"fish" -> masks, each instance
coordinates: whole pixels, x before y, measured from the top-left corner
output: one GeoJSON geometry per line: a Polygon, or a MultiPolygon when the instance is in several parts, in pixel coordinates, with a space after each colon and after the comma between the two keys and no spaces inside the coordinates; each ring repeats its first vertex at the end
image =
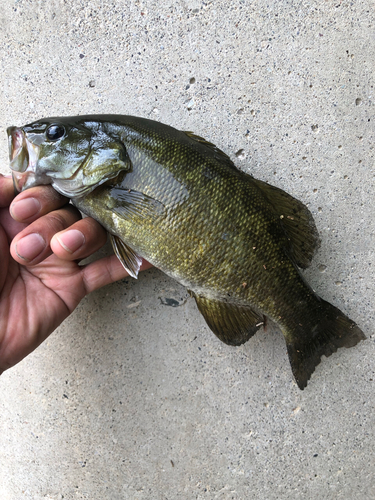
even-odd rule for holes
{"type": "Polygon", "coordinates": [[[136,279],[143,258],[187,288],[210,329],[227,345],[238,346],[249,340],[269,319],[277,325],[283,334],[293,375],[298,387],[303,390],[323,355],[327,357],[342,347],[352,347],[366,338],[361,329],[339,309],[317,295],[308,284],[300,272],[309,266],[320,244],[320,239],[312,214],[303,203],[279,188],[257,179],[237,168],[227,154],[205,139],[189,131],[180,131],[172,127],[146,118],[122,115],[81,115],[83,116],[45,118],[24,126],[7,128],[10,163],[16,190],[20,192],[34,186],[51,184],[54,189],[68,198],[83,213],[96,219],[108,232],[116,255],[129,274],[136,279]]]}

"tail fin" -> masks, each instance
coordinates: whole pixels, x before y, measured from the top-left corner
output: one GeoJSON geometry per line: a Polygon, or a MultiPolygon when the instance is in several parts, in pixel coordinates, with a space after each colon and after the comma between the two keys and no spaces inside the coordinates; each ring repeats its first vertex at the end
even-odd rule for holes
{"type": "Polygon", "coordinates": [[[319,321],[311,330],[308,337],[305,332],[301,335],[294,335],[292,342],[287,342],[287,348],[292,371],[299,388],[303,390],[315,369],[320,362],[322,355],[329,356],[341,347],[352,347],[362,340],[366,338],[358,326],[338,309],[329,303],[321,299],[319,306],[319,321]]]}

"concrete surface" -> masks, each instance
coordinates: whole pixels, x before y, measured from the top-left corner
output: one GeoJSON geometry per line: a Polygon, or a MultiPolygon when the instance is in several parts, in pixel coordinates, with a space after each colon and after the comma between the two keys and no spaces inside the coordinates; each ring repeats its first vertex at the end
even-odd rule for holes
{"type": "Polygon", "coordinates": [[[199,0],[159,1],[3,0],[0,14],[1,80],[0,146],[1,172],[7,172],[6,126],[23,124],[44,116],[92,113],[124,113],[150,117],[206,137],[227,152],[241,168],[290,192],[310,206],[322,237],[322,247],[305,277],[321,295],[342,309],[362,327],[369,340],[322,361],[304,393],[293,382],[283,337],[277,329],[261,332],[240,348],[231,348],[221,343],[208,329],[190,297],[177,309],[163,305],[159,297],[186,299],[186,290],[156,270],[145,271],[138,281],[128,279],[91,294],[41,348],[0,378],[0,496],[2,500],[112,499],[146,500],[209,499],[374,499],[375,360],[374,211],[374,84],[375,18],[373,1],[292,1],[199,0]]]}

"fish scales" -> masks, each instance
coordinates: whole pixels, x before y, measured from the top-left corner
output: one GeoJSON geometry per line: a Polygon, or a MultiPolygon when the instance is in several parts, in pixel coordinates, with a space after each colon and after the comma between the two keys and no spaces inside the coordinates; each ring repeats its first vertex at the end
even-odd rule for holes
{"type": "MultiPolygon", "coordinates": [[[[158,226],[156,231],[154,219],[142,217],[121,218],[108,211],[106,226],[110,232],[115,222],[119,236],[126,233],[129,245],[136,249],[148,260],[162,269],[173,273],[176,278],[188,287],[197,286],[212,297],[225,299],[229,294],[238,302],[260,300],[260,307],[275,307],[275,299],[270,304],[269,295],[264,283],[271,287],[275,280],[282,283],[297,271],[288,260],[282,265],[276,265],[279,254],[279,240],[267,239],[258,236],[269,223],[270,216],[265,205],[262,212],[262,199],[257,200],[256,189],[249,193],[243,192],[243,183],[238,171],[231,171],[220,163],[209,158],[202,163],[201,155],[189,152],[189,147],[177,159],[179,168],[175,167],[176,154],[153,154],[144,161],[132,153],[133,148],[131,144],[128,150],[132,163],[139,162],[140,168],[127,175],[118,184],[122,189],[140,191],[154,199],[165,202],[165,212],[157,221],[158,226]],[[202,174],[207,162],[221,182],[212,183],[208,190],[202,174]],[[181,207],[179,194],[186,184],[189,191],[189,198],[181,207]],[[252,230],[244,239],[241,234],[246,229],[248,216],[253,219],[252,230]],[[171,190],[171,184],[180,185],[176,189],[177,195],[171,190]],[[245,290],[241,285],[244,281],[250,284],[245,290]],[[202,200],[202,187],[208,192],[202,200]],[[249,276],[249,259],[253,268],[249,276]],[[238,224],[237,234],[232,234],[234,230],[238,224]],[[149,177],[153,177],[154,182],[150,184],[149,177]],[[211,237],[207,238],[207,226],[211,237]],[[249,248],[254,249],[249,256],[249,248]]],[[[106,186],[101,193],[93,192],[75,204],[84,212],[94,215],[94,210],[105,210],[112,192],[106,186]]],[[[159,147],[156,139],[152,144],[152,152],[159,147]]],[[[175,144],[168,142],[169,151],[174,152],[175,144]]],[[[138,137],[135,149],[142,148],[138,137]]],[[[285,237],[279,230],[279,238],[285,237]]]]}
{"type": "Polygon", "coordinates": [[[97,219],[110,233],[115,253],[132,276],[137,277],[142,257],[188,288],[193,296],[208,325],[221,340],[232,345],[240,345],[256,333],[267,317],[274,321],[283,332],[293,373],[299,387],[303,389],[323,354],[328,356],[342,346],[352,347],[365,337],[359,327],[336,308],[316,295],[302,277],[300,269],[308,266],[319,244],[319,237],[311,214],[302,203],[278,188],[264,183],[237,169],[227,155],[201,137],[147,119],[118,115],[94,115],[78,117],[48,118],[20,128],[8,128],[11,166],[16,186],[21,190],[40,184],[51,184],[55,189],[69,198],[84,213],[97,219]]]}

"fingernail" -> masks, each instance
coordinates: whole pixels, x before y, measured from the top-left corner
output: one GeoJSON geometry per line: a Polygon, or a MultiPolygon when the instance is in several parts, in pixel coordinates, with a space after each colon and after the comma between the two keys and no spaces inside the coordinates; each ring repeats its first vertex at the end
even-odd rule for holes
{"type": "Polygon", "coordinates": [[[13,218],[20,221],[22,220],[26,220],[31,217],[36,215],[41,209],[41,205],[39,201],[35,198],[27,198],[14,202],[11,206],[11,214],[13,218]]]}
{"type": "Polygon", "coordinates": [[[46,243],[42,236],[36,233],[33,233],[26,236],[17,242],[15,249],[18,256],[22,259],[28,262],[33,260],[45,250],[46,243]]]}
{"type": "Polygon", "coordinates": [[[85,237],[81,231],[75,229],[71,229],[59,235],[55,235],[60,244],[64,249],[70,253],[76,252],[85,242],[85,237]]]}

